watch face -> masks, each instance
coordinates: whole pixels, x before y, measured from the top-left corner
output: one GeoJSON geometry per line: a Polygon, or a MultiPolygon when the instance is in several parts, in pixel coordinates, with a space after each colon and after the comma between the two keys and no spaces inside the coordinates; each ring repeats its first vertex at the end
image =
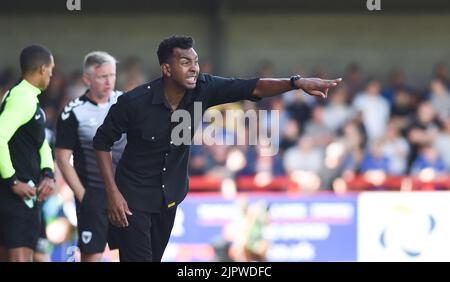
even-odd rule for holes
{"type": "Polygon", "coordinates": [[[295,81],[300,79],[301,77],[298,75],[294,75],[296,76],[292,76],[290,79],[290,83],[292,87],[292,88],[297,89],[299,89],[299,87],[295,85],[295,81]]]}

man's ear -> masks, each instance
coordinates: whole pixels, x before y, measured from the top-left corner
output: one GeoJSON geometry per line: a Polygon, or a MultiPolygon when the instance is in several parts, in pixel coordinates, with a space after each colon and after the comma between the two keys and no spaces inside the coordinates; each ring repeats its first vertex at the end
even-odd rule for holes
{"type": "Polygon", "coordinates": [[[39,69],[39,73],[40,75],[44,75],[46,71],[47,66],[44,64],[40,66],[39,69]]]}
{"type": "Polygon", "coordinates": [[[165,63],[161,65],[161,69],[164,76],[169,77],[171,77],[171,72],[170,65],[166,63],[165,63]]]}
{"type": "Polygon", "coordinates": [[[89,74],[85,73],[83,73],[82,78],[84,83],[89,87],[91,86],[91,81],[89,77],[89,74]]]}

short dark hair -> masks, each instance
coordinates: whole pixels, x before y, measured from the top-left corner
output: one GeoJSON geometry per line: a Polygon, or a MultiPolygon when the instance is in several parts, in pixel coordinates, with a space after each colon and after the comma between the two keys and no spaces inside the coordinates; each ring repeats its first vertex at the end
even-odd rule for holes
{"type": "Polygon", "coordinates": [[[51,63],[51,59],[52,55],[49,49],[43,46],[39,45],[31,45],[26,47],[21,51],[20,58],[20,63],[22,74],[26,74],[31,73],[39,69],[43,65],[48,65],[51,63]]]}
{"type": "Polygon", "coordinates": [[[194,41],[192,37],[182,36],[171,36],[171,37],[164,39],[159,45],[157,52],[159,63],[161,65],[168,62],[168,59],[172,56],[174,48],[189,49],[193,47],[194,43],[194,41]]]}

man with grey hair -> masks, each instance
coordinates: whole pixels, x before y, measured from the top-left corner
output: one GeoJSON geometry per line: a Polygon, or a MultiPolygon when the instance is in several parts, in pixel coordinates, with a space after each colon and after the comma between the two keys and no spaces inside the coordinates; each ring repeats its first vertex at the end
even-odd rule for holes
{"type": "MultiPolygon", "coordinates": [[[[84,95],[70,102],[66,105],[57,122],[56,131],[56,160],[65,180],[74,193],[76,201],[78,224],[79,246],[81,254],[81,261],[87,262],[100,261],[108,241],[111,249],[112,227],[109,226],[106,210],[106,196],[103,181],[96,162],[92,141],[97,129],[102,123],[109,109],[117,100],[122,93],[114,90],[116,78],[116,59],[109,54],[101,51],[94,51],[85,56],[83,70],[83,79],[88,88],[84,95]],[[73,155],[73,165],[70,163],[73,155]]],[[[126,139],[124,135],[120,140],[114,144],[112,152],[114,167],[120,158],[124,148],[126,139]]]]}

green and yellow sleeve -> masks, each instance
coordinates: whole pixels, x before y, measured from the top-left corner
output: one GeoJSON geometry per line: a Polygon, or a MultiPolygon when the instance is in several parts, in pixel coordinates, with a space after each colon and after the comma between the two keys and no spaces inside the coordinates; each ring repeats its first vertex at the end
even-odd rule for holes
{"type": "Polygon", "coordinates": [[[0,176],[4,179],[14,176],[15,172],[11,159],[8,143],[17,130],[19,128],[30,120],[35,114],[37,105],[36,101],[36,97],[25,92],[17,93],[18,90],[13,89],[4,102],[5,103],[3,112],[0,115],[0,176]]]}
{"type": "Polygon", "coordinates": [[[44,139],[44,141],[39,151],[41,160],[40,165],[41,171],[47,169],[51,169],[49,170],[54,171],[54,163],[51,149],[46,139],[44,139]]]}

